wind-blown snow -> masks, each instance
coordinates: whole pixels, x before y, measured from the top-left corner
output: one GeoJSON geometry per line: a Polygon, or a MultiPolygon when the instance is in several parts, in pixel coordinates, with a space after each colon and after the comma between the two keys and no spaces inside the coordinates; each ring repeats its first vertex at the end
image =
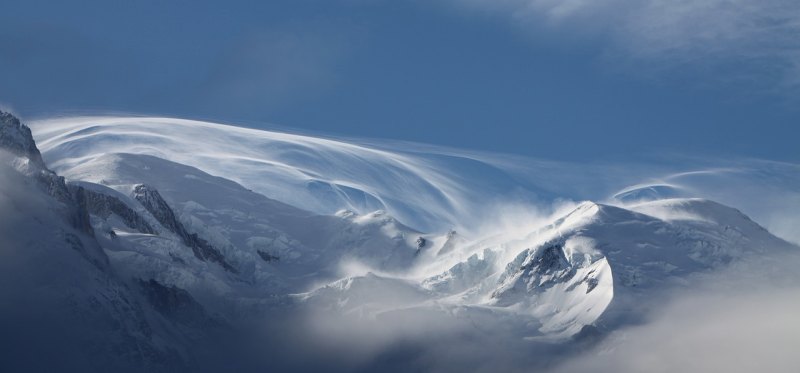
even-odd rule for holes
{"type": "MultiPolygon", "coordinates": [[[[444,163],[432,156],[422,157],[406,152],[392,151],[337,140],[244,128],[183,119],[91,117],[47,120],[34,122],[32,126],[38,144],[52,168],[70,179],[75,168],[90,163],[102,173],[103,165],[95,161],[108,153],[125,153],[154,156],[198,168],[213,175],[233,180],[266,196],[316,213],[332,214],[344,208],[361,214],[384,209],[402,221],[419,229],[442,231],[470,223],[465,217],[485,216],[493,203],[516,188],[513,178],[506,173],[479,161],[464,157],[449,159],[444,163]]],[[[82,173],[81,179],[92,178],[88,173],[82,173]]]]}
{"type": "MultiPolygon", "coordinates": [[[[381,209],[418,230],[444,232],[453,228],[463,233],[480,233],[517,228],[554,211],[548,204],[560,198],[628,203],[638,200],[671,197],[697,197],[711,199],[740,209],[783,238],[800,244],[800,237],[793,227],[800,222],[800,209],[794,208],[800,201],[800,165],[748,159],[725,160],[710,158],[673,157],[668,160],[599,162],[577,163],[475,152],[409,143],[327,138],[245,128],[200,121],[166,118],[124,117],[77,117],[39,120],[29,123],[42,154],[50,167],[69,178],[71,169],[110,153],[127,153],[151,155],[194,167],[213,175],[230,179],[266,196],[316,213],[331,214],[345,208],[363,214],[381,209]]],[[[564,153],[569,154],[569,139],[565,139],[564,153]]],[[[94,162],[91,167],[104,167],[94,162]]]]}
{"type": "MultiPolygon", "coordinates": [[[[452,333],[524,344],[513,351],[588,340],[634,322],[653,302],[692,278],[749,259],[796,252],[798,248],[774,236],[738,210],[701,197],[714,195],[735,201],[737,189],[762,202],[794,195],[796,175],[782,173],[795,166],[706,168],[700,171],[678,172],[679,166],[663,167],[648,172],[616,166],[590,167],[487,155],[409,144],[366,144],[175,119],[99,117],[39,121],[33,129],[48,165],[69,179],[68,184],[49,170],[44,182],[57,180],[67,203],[82,219],[68,219],[102,256],[110,272],[141,290],[147,307],[185,326],[188,333],[205,333],[218,317],[235,327],[269,319],[269,314],[284,312],[308,319],[288,325],[288,330],[310,321],[312,339],[350,340],[367,330],[364,345],[410,337],[412,342],[444,332],[441,340],[452,344],[452,333]],[[530,206],[535,195],[554,202],[541,212],[530,206]],[[589,185],[596,202],[574,202],[589,185]],[[460,227],[482,227],[465,236],[460,227]],[[768,176],[772,190],[757,183],[768,176]],[[345,325],[345,331],[319,325],[345,325]],[[733,180],[739,188],[723,188],[733,180]],[[768,197],[763,190],[781,191],[768,197]]],[[[39,151],[19,153],[9,164],[19,172],[18,159],[27,160],[39,151]]],[[[6,147],[16,149],[18,135],[6,147]]],[[[27,131],[22,142],[33,144],[27,131]]],[[[544,359],[531,367],[547,366],[544,359]]]]}

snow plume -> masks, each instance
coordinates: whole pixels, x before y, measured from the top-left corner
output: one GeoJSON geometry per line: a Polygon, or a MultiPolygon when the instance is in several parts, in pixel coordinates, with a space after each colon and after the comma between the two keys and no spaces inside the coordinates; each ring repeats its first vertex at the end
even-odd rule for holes
{"type": "Polygon", "coordinates": [[[331,214],[346,208],[362,215],[377,210],[386,210],[403,222],[423,231],[445,231],[452,228],[463,229],[476,225],[474,219],[485,215],[498,196],[519,192],[529,199],[535,199],[535,192],[518,189],[512,177],[477,160],[461,157],[442,159],[432,155],[428,157],[363,145],[358,142],[236,127],[205,122],[165,118],[139,118],[96,117],[47,120],[31,123],[39,145],[55,170],[68,177],[94,181],[92,171],[81,167],[108,153],[126,153],[151,155],[198,168],[213,175],[228,178],[269,197],[316,213],[331,214]]]}
{"type": "MultiPolygon", "coordinates": [[[[800,245],[800,233],[796,228],[800,222],[800,212],[797,208],[800,204],[800,165],[792,163],[753,159],[721,159],[713,157],[679,157],[674,159],[674,165],[671,171],[664,169],[648,173],[638,173],[641,182],[621,189],[616,193],[617,197],[627,192],[657,187],[657,198],[686,197],[696,197],[709,199],[737,208],[774,234],[788,241],[800,245]]],[[[618,198],[611,198],[611,203],[619,203],[618,198]]]]}
{"type": "Polygon", "coordinates": [[[800,234],[793,228],[800,219],[800,210],[793,208],[800,200],[800,165],[767,160],[667,155],[643,157],[632,160],[573,162],[480,152],[413,143],[314,136],[245,128],[200,121],[168,118],[120,117],[80,117],[39,120],[30,123],[35,138],[49,167],[68,178],[102,183],[102,156],[115,153],[145,154],[192,166],[211,174],[229,179],[266,196],[316,213],[331,214],[345,208],[363,214],[384,209],[405,224],[424,232],[441,233],[453,229],[473,238],[499,230],[526,228],[559,209],[561,204],[583,200],[604,201],[625,190],[659,184],[670,185],[681,191],[680,196],[707,198],[738,208],[781,237],[800,244],[800,234]]]}
{"type": "MultiPolygon", "coordinates": [[[[243,316],[244,332],[222,352],[209,353],[207,359],[242,365],[240,371],[362,371],[571,371],[595,364],[611,370],[645,371],[650,360],[684,354],[671,340],[686,340],[694,353],[691,364],[726,364],[714,353],[737,350],[739,344],[708,343],[707,337],[739,342],[760,360],[781,352],[782,342],[794,342],[791,336],[753,316],[753,305],[792,307],[783,297],[796,295],[798,255],[774,256],[767,246],[782,244],[736,211],[712,202],[687,199],[696,214],[660,214],[641,206],[644,201],[677,197],[702,197],[732,205],[786,237],[792,237],[800,188],[798,165],[777,162],[673,157],[650,160],[574,163],[487,154],[415,144],[323,138],[167,118],[96,117],[46,120],[33,123],[33,132],[50,166],[69,179],[112,185],[126,177],[150,176],[193,198],[191,208],[218,201],[221,194],[243,197],[212,207],[220,214],[233,207],[250,221],[252,191],[322,214],[331,214],[394,239],[405,239],[409,261],[381,272],[354,261],[341,263],[342,279],[320,274],[318,286],[262,299],[246,288],[237,296],[235,291],[247,281],[222,282],[230,287],[237,314],[254,312],[253,320],[243,316]],[[626,291],[638,310],[583,322],[585,315],[605,316],[608,305],[625,308],[626,291]],[[579,343],[552,343],[565,335],[543,326],[552,321],[566,326],[579,343]],[[704,225],[702,214],[710,209],[722,213],[713,225],[704,225]],[[120,157],[150,159],[120,168],[113,160],[120,157]],[[193,190],[204,178],[227,188],[193,190]],[[467,238],[444,253],[446,240],[463,235],[467,238]],[[764,244],[749,250],[733,250],[750,242],[748,237],[764,244]],[[522,278],[544,280],[536,286],[514,280],[522,278]],[[414,240],[425,237],[432,244],[413,246],[414,240]],[[638,348],[647,343],[663,343],[643,352],[638,348]],[[446,229],[469,230],[451,236],[446,229]],[[755,346],[750,340],[775,339],[755,346]],[[731,219],[748,229],[737,230],[731,219]],[[419,230],[404,227],[390,216],[419,230]],[[737,329],[718,327],[734,323],[737,329]],[[605,205],[576,201],[595,200],[605,205]],[[548,293],[549,285],[560,291],[548,293]]],[[[792,317],[778,309],[761,310],[770,319],[792,324],[792,317]]],[[[274,222],[286,223],[297,211],[272,200],[265,207],[293,210],[274,222]]],[[[724,365],[694,365],[674,370],[728,368],[724,365]]],[[[679,208],[681,201],[655,201],[660,207],[679,208]]],[[[775,358],[775,370],[794,362],[775,358]]],[[[209,371],[221,370],[221,365],[207,364],[209,371]]],[[[269,266],[291,263],[291,256],[269,266]]],[[[365,237],[354,235],[343,246],[365,237]]],[[[123,311],[118,320],[132,319],[123,311]]],[[[313,236],[304,228],[298,235],[313,236]]],[[[290,274],[305,278],[305,271],[290,274]]]]}

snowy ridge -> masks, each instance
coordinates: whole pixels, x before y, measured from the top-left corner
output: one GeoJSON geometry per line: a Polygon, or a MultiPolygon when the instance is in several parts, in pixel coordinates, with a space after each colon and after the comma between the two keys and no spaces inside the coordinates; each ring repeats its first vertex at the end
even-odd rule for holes
{"type": "Polygon", "coordinates": [[[214,293],[234,300],[243,293],[272,294],[303,287],[316,280],[333,278],[338,271],[339,262],[347,258],[357,258],[360,262],[385,270],[405,268],[416,258],[423,234],[404,226],[389,215],[376,212],[367,215],[345,214],[338,216],[321,216],[266,198],[231,181],[209,175],[197,169],[150,156],[126,154],[105,155],[76,169],[77,176],[85,166],[91,173],[82,182],[101,182],[113,191],[127,196],[160,228],[157,236],[132,231],[125,225],[104,218],[100,223],[103,231],[113,230],[116,236],[109,242],[110,256],[128,271],[142,277],[153,277],[181,288],[217,289],[214,293]],[[236,274],[232,282],[229,274],[219,269],[236,274]]]}
{"type": "MultiPolygon", "coordinates": [[[[619,322],[622,304],[628,305],[643,297],[651,297],[681,283],[686,276],[722,266],[735,260],[776,250],[798,250],[795,246],[773,236],[737,210],[704,199],[669,199],[641,203],[630,209],[587,202],[579,205],[572,211],[524,237],[518,238],[503,236],[460,248],[461,253],[474,253],[438,274],[429,263],[426,270],[431,276],[414,280],[369,274],[346,279],[306,294],[303,298],[318,303],[322,298],[348,312],[380,314],[390,310],[358,302],[365,297],[363,288],[372,286],[377,293],[417,294],[413,296],[392,298],[392,311],[426,308],[455,307],[468,317],[480,317],[487,308],[513,314],[539,326],[528,330],[527,337],[554,339],[568,338],[581,332],[584,327],[596,325],[602,317],[607,328],[619,322]],[[604,312],[613,304],[618,304],[611,313],[604,312]],[[421,294],[428,294],[427,302],[420,300],[421,294]]],[[[448,262],[446,254],[430,260],[448,262]]]]}
{"type": "Polygon", "coordinates": [[[798,165],[748,159],[677,159],[671,167],[659,163],[583,164],[482,153],[414,144],[316,137],[174,118],[122,117],[77,117],[38,120],[30,123],[35,139],[50,167],[66,178],[85,179],[91,170],[86,166],[79,177],[72,177],[72,170],[89,162],[102,174],[103,165],[93,161],[98,157],[118,153],[149,155],[194,167],[212,175],[226,178],[267,197],[319,214],[333,214],[345,208],[363,215],[382,209],[405,224],[422,231],[442,233],[452,229],[468,236],[482,235],[518,222],[519,215],[540,215],[526,210],[541,209],[548,213],[550,203],[555,199],[591,200],[614,204],[675,197],[702,197],[739,208],[781,237],[800,243],[800,238],[789,222],[800,218],[799,210],[788,207],[800,200],[800,169],[798,165]]]}
{"type": "MultiPolygon", "coordinates": [[[[565,342],[620,327],[644,303],[684,284],[689,277],[723,267],[745,258],[795,250],[799,248],[773,235],[738,210],[695,195],[687,184],[665,181],[637,184],[614,194],[608,202],[562,203],[549,214],[532,221],[511,216],[503,228],[475,238],[441,227],[459,227],[458,218],[467,213],[479,214],[493,179],[466,183],[472,177],[486,173],[449,173],[428,158],[325,139],[245,129],[200,122],[152,118],[81,118],[38,122],[35,133],[42,142],[44,158],[67,179],[45,168],[30,167],[39,152],[23,124],[6,120],[0,133],[22,134],[3,137],[11,172],[13,183],[1,186],[0,192],[13,193],[17,184],[34,183],[46,206],[32,222],[56,228],[57,234],[40,239],[42,247],[72,247],[80,254],[73,268],[95,267],[88,289],[101,288],[113,293],[99,302],[116,320],[128,318],[139,324],[136,339],[120,342],[146,345],[149,356],[134,357],[152,362],[191,350],[193,343],[184,337],[214,338],[212,332],[262,322],[275,310],[332,313],[356,320],[414,320],[421,315],[435,323],[457,322],[512,332],[512,337],[539,343],[565,342]],[[320,193],[319,184],[335,181],[337,193],[320,193]],[[415,224],[411,229],[397,213],[415,224]]],[[[35,251],[38,261],[47,261],[46,251],[35,251]]],[[[83,300],[94,296],[69,288],[83,300]]]]}
{"type": "MultiPolygon", "coordinates": [[[[459,235],[433,235],[407,228],[391,215],[405,211],[429,212],[451,225],[466,211],[455,208],[468,200],[454,175],[436,174],[440,171],[425,167],[425,159],[337,141],[191,121],[156,118],[87,118],[38,122],[35,130],[43,145],[45,156],[70,179],[99,183],[129,194],[140,183],[152,185],[166,197],[188,229],[200,233],[249,282],[254,281],[259,292],[299,290],[315,281],[325,281],[343,270],[349,276],[297,297],[318,306],[324,299],[346,312],[372,315],[401,309],[425,307],[433,302],[441,306],[505,310],[541,324],[531,336],[567,337],[596,322],[615,297],[626,298],[625,288],[664,288],[677,273],[685,275],[723,264],[754,250],[738,240],[745,236],[781,247],[785,245],[738,212],[704,200],[664,199],[690,193],[679,186],[643,184],[625,189],[614,197],[621,207],[591,203],[578,204],[573,210],[552,216],[551,221],[514,232],[500,232],[471,244],[459,235]],[[353,199],[331,198],[330,193],[319,193],[319,181],[350,178],[348,184],[375,198],[376,203],[353,204],[353,199]],[[209,175],[194,167],[238,180],[246,176],[256,194],[229,180],[209,175]],[[291,203],[333,216],[319,216],[294,208],[291,203]],[[385,303],[385,294],[414,294],[385,303]],[[316,199],[331,204],[323,208],[308,204],[316,199]],[[193,138],[207,139],[198,150],[193,138]],[[392,200],[410,201],[405,205],[386,203],[392,200]],[[262,197],[277,196],[280,202],[262,197]],[[306,273],[317,273],[311,280],[306,273]]],[[[239,292],[253,293],[227,281],[215,271],[186,272],[164,264],[157,274],[146,264],[139,270],[185,289],[225,286],[218,291],[236,303],[239,292]]],[[[158,251],[163,259],[175,256],[174,250],[158,251]]],[[[126,268],[138,268],[144,264],[127,263],[126,268]]]]}
{"type": "Polygon", "coordinates": [[[149,118],[90,117],[46,120],[34,122],[32,126],[38,144],[51,167],[68,178],[85,179],[91,176],[83,165],[90,164],[101,174],[104,166],[98,163],[98,158],[111,154],[127,154],[150,155],[197,168],[211,174],[232,180],[266,196],[299,208],[322,214],[333,214],[343,208],[363,214],[378,210],[386,210],[398,219],[419,229],[445,231],[464,220],[464,216],[476,216],[486,212],[487,197],[517,187],[512,177],[497,169],[472,159],[455,157],[442,164],[433,157],[425,157],[337,140],[237,127],[198,121],[166,118],[149,118]],[[456,166],[490,173],[491,180],[475,179],[447,168],[456,166]],[[75,173],[79,168],[84,170],[79,176],[75,173]]]}

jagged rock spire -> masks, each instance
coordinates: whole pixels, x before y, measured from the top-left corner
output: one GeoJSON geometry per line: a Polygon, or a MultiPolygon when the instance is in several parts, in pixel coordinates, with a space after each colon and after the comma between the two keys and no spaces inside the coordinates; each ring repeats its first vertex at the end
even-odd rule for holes
{"type": "Polygon", "coordinates": [[[17,156],[25,157],[29,159],[31,163],[43,169],[46,168],[40,152],[36,146],[30,129],[17,118],[13,114],[0,110],[0,148],[9,152],[17,156]]]}

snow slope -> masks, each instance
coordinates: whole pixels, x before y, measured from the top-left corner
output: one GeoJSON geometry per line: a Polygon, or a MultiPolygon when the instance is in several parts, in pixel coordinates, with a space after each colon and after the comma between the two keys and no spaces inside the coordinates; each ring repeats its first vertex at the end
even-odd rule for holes
{"type": "MultiPolygon", "coordinates": [[[[183,341],[188,335],[183,321],[168,318],[161,312],[166,310],[150,302],[142,292],[157,286],[169,298],[170,290],[157,283],[140,283],[119,275],[89,223],[90,205],[81,189],[70,185],[43,165],[29,131],[14,118],[0,111],[0,259],[0,328],[3,332],[0,338],[0,358],[6,371],[130,371],[132,367],[152,371],[168,371],[186,368],[187,356],[191,355],[183,341]]],[[[183,300],[192,301],[187,295],[183,300]]],[[[182,306],[178,301],[173,306],[182,306]]]]}
{"type": "Polygon", "coordinates": [[[153,156],[200,169],[210,174],[231,180],[268,197],[299,208],[322,214],[332,214],[344,208],[362,214],[378,210],[386,210],[401,221],[423,230],[445,231],[463,223],[466,217],[486,214],[489,205],[495,198],[519,190],[517,182],[507,173],[475,159],[431,154],[424,157],[408,152],[383,150],[376,147],[331,139],[244,128],[198,121],[166,118],[108,117],[89,117],[45,120],[34,122],[32,126],[37,143],[51,168],[68,177],[72,177],[72,170],[107,154],[123,153],[153,156]]]}
{"type": "MultiPolygon", "coordinates": [[[[623,205],[634,204],[642,200],[657,198],[682,197],[706,198],[739,209],[777,235],[796,244],[800,244],[800,232],[796,228],[800,218],[800,177],[800,165],[789,163],[747,159],[741,160],[734,160],[722,162],[727,167],[693,165],[688,171],[667,173],[656,177],[648,177],[632,186],[622,188],[609,202],[623,205]]],[[[704,164],[707,160],[696,160],[695,163],[704,164]]]]}
{"type": "MultiPolygon", "coordinates": [[[[46,169],[26,127],[9,119],[0,130],[0,145],[12,154],[4,162],[15,176],[43,186],[57,216],[33,219],[51,228],[65,226],[82,234],[94,258],[103,258],[100,274],[127,290],[112,290],[147,314],[141,324],[156,331],[181,336],[168,342],[186,350],[185,333],[204,336],[218,325],[237,327],[266,318],[273,309],[322,311],[365,320],[413,324],[421,314],[434,323],[456,320],[471,327],[505,331],[528,341],[564,341],[611,329],[634,318],[641,306],[686,283],[687,278],[725,266],[740,259],[799,249],[756,224],[740,211],[703,198],[681,177],[623,188],[605,203],[565,201],[549,215],[530,220],[511,214],[489,234],[472,239],[447,228],[473,225],[460,222],[497,219],[486,205],[496,196],[526,185],[504,171],[474,159],[390,151],[347,142],[174,119],[150,118],[73,118],[38,122],[33,130],[45,160],[58,174],[46,169]]],[[[58,238],[45,246],[69,246],[58,238]]],[[[148,337],[140,342],[162,352],[148,337]]]]}
{"type": "MultiPolygon", "coordinates": [[[[406,227],[386,214],[374,213],[364,216],[343,212],[337,216],[317,215],[267,198],[226,179],[212,176],[194,168],[146,155],[112,154],[95,159],[74,171],[91,170],[85,179],[68,182],[37,161],[39,153],[27,128],[11,116],[3,116],[0,125],[0,228],[3,238],[4,280],[0,290],[10,304],[3,308],[12,324],[23,319],[43,326],[42,336],[31,332],[37,325],[4,325],[4,338],[28,333],[20,348],[33,351],[38,337],[72,341],[75,345],[57,343],[42,352],[59,355],[75,347],[73,361],[63,363],[70,369],[97,371],[109,368],[122,371],[131,367],[153,370],[191,369],[201,347],[224,348],[214,339],[241,325],[251,312],[262,319],[266,308],[281,303],[280,295],[292,290],[307,289],[312,282],[334,279],[341,260],[352,256],[377,268],[407,267],[423,247],[420,233],[406,227]],[[51,323],[67,325],[64,338],[57,330],[47,331],[51,323]],[[39,317],[38,305],[52,314],[39,317]],[[69,327],[97,331],[84,334],[69,327]],[[95,183],[91,176],[100,173],[103,178],[95,183]],[[87,358],[94,351],[101,356],[87,358]]],[[[30,365],[28,358],[13,360],[30,365]]],[[[224,355],[215,351],[209,360],[224,355]]],[[[13,341],[3,338],[3,346],[13,341]]],[[[18,351],[10,346],[3,351],[18,351]]]]}
{"type": "Polygon", "coordinates": [[[337,215],[317,215],[262,196],[231,181],[207,174],[197,169],[150,156],[127,154],[106,154],[71,169],[70,177],[80,180],[78,184],[88,189],[115,196],[128,203],[131,209],[140,211],[158,232],[137,231],[119,221],[116,216],[96,217],[95,224],[101,232],[114,232],[113,237],[107,235],[100,238],[114,263],[130,275],[139,278],[152,278],[177,287],[228,299],[235,302],[246,297],[261,297],[306,289],[315,281],[329,280],[339,275],[341,262],[351,259],[380,270],[393,271],[410,267],[421,250],[431,248],[440,240],[407,227],[385,213],[375,212],[365,215],[343,212],[337,215]],[[141,196],[142,188],[147,188],[157,201],[151,202],[141,196]],[[427,245],[417,243],[424,237],[427,245]]]}
{"type": "Polygon", "coordinates": [[[611,328],[629,317],[637,305],[683,283],[689,276],[719,267],[748,256],[776,254],[798,248],[769,233],[737,210],[704,199],[667,199],[640,203],[628,209],[588,202],[580,204],[572,211],[522,237],[498,236],[460,248],[459,253],[444,253],[430,258],[423,271],[402,278],[369,274],[348,278],[303,295],[304,299],[316,304],[323,300],[348,312],[376,315],[383,313],[424,309],[459,309],[462,317],[482,317],[486,310],[514,316],[536,326],[526,331],[528,337],[559,339],[574,336],[586,327],[601,324],[611,328]],[[387,293],[408,294],[391,298],[391,303],[375,301],[376,297],[387,293]],[[440,271],[435,270],[437,262],[447,269],[440,271]]]}
{"type": "MultiPolygon", "coordinates": [[[[800,238],[793,226],[800,218],[800,209],[793,208],[800,200],[800,165],[751,159],[726,159],[674,157],[663,159],[579,163],[481,153],[416,144],[326,138],[244,128],[214,123],[170,118],[122,117],[76,117],[38,120],[30,123],[35,139],[50,167],[68,177],[70,168],[104,154],[123,153],[150,155],[197,168],[207,173],[231,180],[268,197],[299,208],[322,214],[332,214],[344,208],[362,214],[381,209],[408,225],[422,231],[443,233],[451,229],[470,235],[486,234],[522,219],[536,218],[542,209],[552,212],[548,205],[556,199],[591,200],[614,204],[652,197],[698,197],[714,200],[740,209],[783,238],[800,244],[800,238]]],[[[569,139],[564,140],[564,153],[553,157],[570,156],[569,139]]]]}

